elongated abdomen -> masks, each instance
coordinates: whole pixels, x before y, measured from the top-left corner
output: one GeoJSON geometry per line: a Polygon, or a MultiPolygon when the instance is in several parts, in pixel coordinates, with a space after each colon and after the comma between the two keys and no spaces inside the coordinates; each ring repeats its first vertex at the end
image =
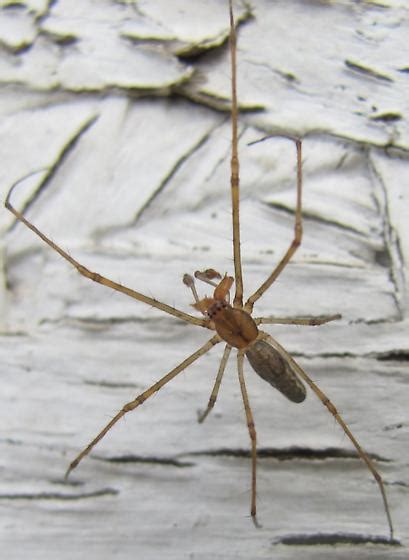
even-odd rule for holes
{"type": "Polygon", "coordinates": [[[252,367],[258,375],[287,397],[291,401],[297,403],[303,402],[306,396],[306,391],[303,384],[291,367],[273,347],[263,340],[257,340],[247,349],[245,353],[252,367]]]}

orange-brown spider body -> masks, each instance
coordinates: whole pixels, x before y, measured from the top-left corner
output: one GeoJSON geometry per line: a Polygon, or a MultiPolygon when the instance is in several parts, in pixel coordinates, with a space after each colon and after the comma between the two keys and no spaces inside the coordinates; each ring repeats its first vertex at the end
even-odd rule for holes
{"type": "MultiPolygon", "coordinates": [[[[233,307],[228,303],[229,297],[229,291],[234,281],[233,277],[225,276],[216,287],[212,298],[207,297],[192,305],[208,317],[212,327],[227,344],[238,349],[243,350],[252,367],[257,374],[279,391],[291,401],[297,403],[303,402],[306,397],[306,389],[289,363],[281,356],[279,352],[263,339],[263,333],[259,331],[256,323],[250,314],[242,309],[233,307]]],[[[200,278],[209,277],[205,273],[198,272],[194,275],[200,278]]],[[[189,277],[191,281],[190,288],[193,284],[193,279],[189,277]]]]}

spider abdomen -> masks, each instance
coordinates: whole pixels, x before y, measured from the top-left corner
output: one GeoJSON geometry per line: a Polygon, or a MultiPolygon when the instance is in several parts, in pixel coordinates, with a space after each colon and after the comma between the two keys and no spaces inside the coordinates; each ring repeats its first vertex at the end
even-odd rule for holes
{"type": "Polygon", "coordinates": [[[291,401],[297,403],[304,401],[306,394],[306,390],[303,384],[291,367],[289,363],[282,358],[278,351],[269,344],[263,340],[258,340],[249,346],[245,353],[252,367],[257,374],[279,391],[291,401]]]}

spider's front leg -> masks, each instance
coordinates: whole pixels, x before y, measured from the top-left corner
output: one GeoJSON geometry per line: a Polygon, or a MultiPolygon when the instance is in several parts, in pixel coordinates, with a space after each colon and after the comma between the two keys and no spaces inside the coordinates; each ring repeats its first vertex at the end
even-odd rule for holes
{"type": "MultiPolygon", "coordinates": [[[[301,244],[302,238],[302,141],[297,138],[288,136],[280,135],[294,142],[296,147],[297,157],[297,188],[294,231],[294,237],[289,247],[284,255],[273,271],[261,285],[248,299],[245,304],[244,309],[250,313],[252,312],[255,303],[270,287],[287,265],[298,248],[301,244]]],[[[261,140],[270,138],[267,137],[261,140]]]]}
{"type": "Polygon", "coordinates": [[[91,281],[101,284],[111,289],[122,293],[141,302],[158,309],[177,318],[189,323],[204,327],[208,325],[206,321],[184,312],[167,304],[150,297],[101,275],[101,274],[91,271],[75,259],[66,251],[53,241],[33,224],[20,212],[12,205],[10,201],[12,193],[20,181],[17,181],[10,189],[5,200],[5,207],[23,224],[52,249],[57,252],[60,256],[77,269],[80,274],[91,281]]]}

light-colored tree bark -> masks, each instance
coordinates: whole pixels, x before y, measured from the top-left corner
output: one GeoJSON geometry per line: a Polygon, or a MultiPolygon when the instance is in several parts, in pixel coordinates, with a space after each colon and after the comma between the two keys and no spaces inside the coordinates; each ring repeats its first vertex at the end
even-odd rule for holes
{"type": "MultiPolygon", "coordinates": [[[[210,334],[86,280],[3,210],[0,217],[3,239],[2,338],[0,531],[3,551],[7,559],[86,558],[293,559],[325,559],[407,558],[405,548],[358,543],[371,536],[389,536],[378,489],[334,420],[311,393],[302,405],[292,404],[255,375],[247,363],[245,373],[259,437],[258,508],[262,528],[255,529],[249,518],[250,482],[249,444],[234,358],[229,362],[216,407],[204,424],[197,424],[197,412],[205,408],[223,351],[217,346],[116,427],[64,483],[66,466],[125,402],[129,401],[203,344],[210,334]],[[353,534],[352,544],[292,546],[281,541],[295,535],[314,537],[321,532],[341,541],[341,534],[353,534]]],[[[385,480],[397,537],[408,540],[408,367],[409,141],[408,48],[409,10],[406,2],[254,0],[251,5],[235,4],[238,27],[242,246],[245,293],[250,294],[266,277],[292,240],[295,197],[295,149],[280,138],[250,146],[246,144],[266,135],[285,132],[304,137],[304,241],[295,258],[255,308],[255,316],[298,316],[343,313],[340,321],[319,327],[266,326],[331,398],[362,445],[375,458],[385,480]]],[[[223,272],[233,272],[229,180],[230,155],[228,25],[227,2],[197,0],[58,2],[24,2],[20,8],[0,3],[0,187],[3,200],[12,183],[30,174],[16,189],[13,201],[41,229],[87,267],[191,314],[192,297],[182,282],[183,273],[211,267],[223,272]]]]}

